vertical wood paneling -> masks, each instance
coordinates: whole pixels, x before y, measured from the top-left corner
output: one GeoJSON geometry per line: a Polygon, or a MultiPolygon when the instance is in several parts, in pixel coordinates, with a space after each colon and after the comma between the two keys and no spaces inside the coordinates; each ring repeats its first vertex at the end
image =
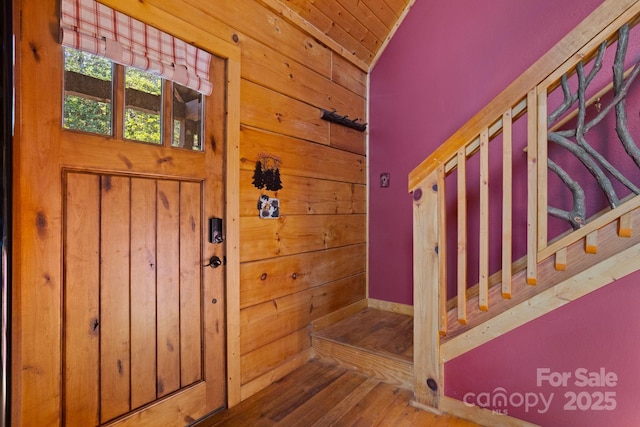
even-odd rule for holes
{"type": "Polygon", "coordinates": [[[129,249],[130,223],[130,179],[123,177],[103,176],[101,182],[102,205],[101,214],[101,264],[100,302],[101,332],[100,340],[101,368],[101,393],[101,421],[105,422],[129,411],[130,403],[130,326],[129,311],[130,307],[129,294],[129,269],[130,253],[129,249]]]}
{"type": "Polygon", "coordinates": [[[201,226],[202,222],[201,213],[201,187],[199,183],[182,182],[180,188],[180,343],[181,387],[186,386],[202,378],[201,327],[201,254],[201,226]]]}
{"type": "Polygon", "coordinates": [[[484,311],[488,310],[489,250],[489,146],[489,132],[487,128],[480,133],[480,223],[479,240],[480,244],[479,251],[479,308],[484,311]]]}
{"type": "Polygon", "coordinates": [[[467,218],[466,187],[466,148],[458,149],[457,158],[457,235],[458,239],[457,252],[457,318],[460,323],[466,324],[467,320],[467,312],[466,307],[467,297],[466,293],[467,289],[467,254],[468,250],[467,235],[467,218]]]}
{"type": "Polygon", "coordinates": [[[503,140],[503,162],[502,171],[503,175],[502,218],[502,294],[503,298],[511,298],[512,280],[512,237],[513,233],[512,218],[512,206],[513,202],[512,197],[512,146],[513,126],[511,108],[504,113],[502,118],[503,128],[503,132],[502,136],[503,140]]]}
{"type": "Polygon", "coordinates": [[[179,269],[180,243],[179,203],[180,192],[179,183],[174,181],[158,181],[157,188],[158,193],[157,214],[158,227],[157,242],[157,307],[158,313],[157,334],[157,362],[158,366],[157,379],[157,393],[160,398],[180,388],[180,340],[179,319],[180,296],[179,289],[180,284],[179,269]]]}
{"type": "Polygon", "coordinates": [[[64,340],[64,420],[67,425],[82,425],[91,426],[99,424],[99,341],[100,327],[99,300],[100,278],[99,274],[100,186],[100,178],[96,175],[69,173],[67,177],[65,213],[65,271],[72,274],[67,274],[64,291],[64,340]]]}
{"type": "Polygon", "coordinates": [[[131,218],[131,342],[132,356],[131,361],[132,385],[131,408],[137,408],[156,399],[156,271],[157,267],[156,252],[156,181],[149,179],[137,179],[132,179],[131,186],[132,213],[131,218]]]}

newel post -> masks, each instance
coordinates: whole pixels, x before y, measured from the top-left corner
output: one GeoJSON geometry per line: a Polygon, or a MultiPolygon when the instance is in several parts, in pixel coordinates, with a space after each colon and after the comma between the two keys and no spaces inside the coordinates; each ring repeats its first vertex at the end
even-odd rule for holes
{"type": "Polygon", "coordinates": [[[437,409],[443,392],[443,371],[439,353],[440,341],[440,315],[447,315],[439,310],[440,296],[440,253],[444,256],[444,249],[439,242],[439,204],[443,197],[444,185],[439,185],[439,172],[435,171],[413,190],[413,253],[414,309],[414,389],[417,403],[437,409]]]}

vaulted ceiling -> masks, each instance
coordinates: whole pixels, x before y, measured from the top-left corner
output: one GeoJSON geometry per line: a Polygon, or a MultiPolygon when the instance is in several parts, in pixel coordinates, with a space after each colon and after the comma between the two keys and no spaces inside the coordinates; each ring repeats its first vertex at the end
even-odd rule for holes
{"type": "Polygon", "coordinates": [[[323,36],[320,40],[328,44],[333,44],[332,49],[337,50],[344,56],[352,59],[355,64],[362,68],[368,69],[372,66],[381,50],[393,34],[415,0],[260,0],[286,17],[305,27],[309,30],[323,36]]]}

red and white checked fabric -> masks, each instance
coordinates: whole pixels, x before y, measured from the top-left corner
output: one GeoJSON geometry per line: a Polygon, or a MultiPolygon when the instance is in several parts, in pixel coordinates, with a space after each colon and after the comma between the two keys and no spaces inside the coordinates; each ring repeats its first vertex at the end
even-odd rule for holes
{"type": "Polygon", "coordinates": [[[212,85],[209,79],[209,71],[211,55],[205,51],[99,3],[94,0],[62,0],[61,21],[62,45],[105,57],[117,63],[138,68],[183,85],[208,95],[212,92],[212,85]]]}

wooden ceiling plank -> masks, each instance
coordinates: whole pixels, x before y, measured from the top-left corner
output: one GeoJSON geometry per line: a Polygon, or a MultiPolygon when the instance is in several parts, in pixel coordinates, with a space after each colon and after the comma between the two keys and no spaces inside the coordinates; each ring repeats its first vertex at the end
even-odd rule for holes
{"type": "Polygon", "coordinates": [[[327,35],[343,47],[354,56],[367,64],[370,64],[375,55],[357,40],[355,39],[341,27],[334,25],[327,34],[327,35]]]}
{"type": "MultiPolygon", "coordinates": [[[[332,27],[327,33],[336,34],[341,32],[335,32],[335,27],[338,27],[352,38],[362,45],[365,49],[374,54],[375,54],[383,43],[373,33],[348,10],[338,3],[333,0],[316,0],[315,5],[320,13],[324,13],[333,23],[332,27]]],[[[355,51],[355,47],[351,45],[351,51],[355,51]]],[[[356,51],[364,53],[361,48],[356,51]]],[[[357,56],[363,58],[362,54],[357,56]]]]}
{"type": "Polygon", "coordinates": [[[314,3],[303,0],[288,0],[284,6],[284,7],[288,7],[323,33],[327,33],[333,24],[333,21],[324,13],[317,8],[314,3]]]}
{"type": "Polygon", "coordinates": [[[409,3],[409,0],[370,0],[376,2],[384,2],[393,12],[396,16],[396,19],[401,17],[405,8],[406,8],[409,3]]]}
{"type": "Polygon", "coordinates": [[[354,17],[351,12],[334,0],[317,0],[315,3],[316,7],[331,19],[335,25],[339,26],[357,40],[361,40],[367,32],[367,28],[354,17]]]}
{"type": "Polygon", "coordinates": [[[338,0],[339,3],[353,14],[368,30],[376,36],[376,38],[382,42],[386,39],[389,33],[389,29],[371,9],[366,4],[361,1],[347,0],[338,0]]]}
{"type": "MultiPolygon", "coordinates": [[[[388,29],[392,29],[394,26],[398,18],[398,14],[386,3],[382,0],[367,0],[366,5],[380,20],[388,29]]],[[[363,0],[343,0],[350,3],[352,8],[357,7],[357,4],[363,2],[363,0]]]]}

